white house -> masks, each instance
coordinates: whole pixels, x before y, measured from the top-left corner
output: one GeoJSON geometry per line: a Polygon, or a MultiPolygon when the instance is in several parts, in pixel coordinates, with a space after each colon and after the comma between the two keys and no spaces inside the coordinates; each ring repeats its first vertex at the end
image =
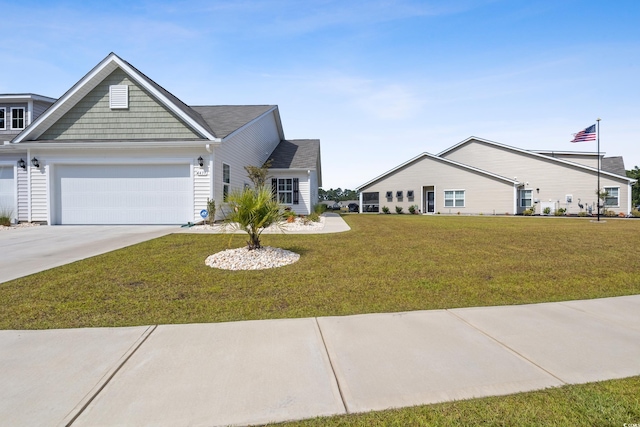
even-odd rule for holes
{"type": "Polygon", "coordinates": [[[111,53],[14,138],[0,147],[0,165],[10,165],[14,172],[11,185],[17,202],[16,220],[52,224],[182,224],[199,221],[209,198],[223,204],[230,190],[250,185],[244,166],[260,166],[271,157],[278,168],[271,174],[284,184],[277,196],[299,213],[309,214],[317,198],[317,189],[321,182],[319,140],[286,140],[277,105],[209,106],[188,106],[121,58],[111,53]],[[286,167],[291,145],[307,155],[305,164],[291,163],[286,167]],[[296,198],[286,184],[296,182],[296,198]]]}
{"type": "MultiPolygon", "coordinates": [[[[598,203],[597,197],[598,153],[561,151],[530,151],[474,137],[470,137],[436,155],[424,153],[359,186],[361,212],[378,212],[386,205],[393,213],[395,206],[403,207],[405,213],[412,204],[422,213],[488,214],[518,214],[532,207],[538,215],[548,208],[552,212],[561,208],[566,209],[569,214],[592,211],[595,215],[598,203]]],[[[608,193],[605,203],[606,209],[616,213],[629,214],[632,208],[631,202],[632,186],[636,181],[625,176],[624,164],[621,157],[606,157],[600,156],[600,188],[608,193]]]]}

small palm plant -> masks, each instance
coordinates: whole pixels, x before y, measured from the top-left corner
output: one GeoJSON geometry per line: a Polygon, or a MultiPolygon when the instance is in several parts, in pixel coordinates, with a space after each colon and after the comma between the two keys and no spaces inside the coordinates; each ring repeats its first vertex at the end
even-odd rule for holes
{"type": "Polygon", "coordinates": [[[246,188],[242,190],[236,190],[231,192],[228,197],[228,204],[230,211],[225,220],[226,224],[246,232],[250,238],[247,242],[248,250],[261,249],[260,236],[265,229],[274,224],[279,224],[283,217],[279,204],[273,197],[271,190],[266,187],[262,186],[257,188],[246,188]]]}

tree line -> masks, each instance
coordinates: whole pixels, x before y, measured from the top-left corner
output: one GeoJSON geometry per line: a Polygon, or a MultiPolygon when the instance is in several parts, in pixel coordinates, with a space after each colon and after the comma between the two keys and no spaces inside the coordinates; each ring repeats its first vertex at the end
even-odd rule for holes
{"type": "Polygon", "coordinates": [[[348,189],[341,189],[341,188],[325,190],[321,188],[318,190],[319,200],[322,201],[333,201],[337,202],[351,200],[358,200],[358,195],[356,191],[348,189]]]}

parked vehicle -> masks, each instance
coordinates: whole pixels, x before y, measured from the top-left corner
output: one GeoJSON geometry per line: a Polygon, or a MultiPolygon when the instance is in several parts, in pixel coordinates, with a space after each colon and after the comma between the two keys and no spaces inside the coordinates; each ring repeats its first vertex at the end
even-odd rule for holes
{"type": "Polygon", "coordinates": [[[341,205],[339,203],[335,203],[332,205],[328,205],[328,209],[333,210],[339,210],[341,209],[341,205]]]}
{"type": "Polygon", "coordinates": [[[348,206],[348,210],[349,212],[353,212],[358,213],[359,211],[359,205],[355,203],[350,203],[348,206]]]}

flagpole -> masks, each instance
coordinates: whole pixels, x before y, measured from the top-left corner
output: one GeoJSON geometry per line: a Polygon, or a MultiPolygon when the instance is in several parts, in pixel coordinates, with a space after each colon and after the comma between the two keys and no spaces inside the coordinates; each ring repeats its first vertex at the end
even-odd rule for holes
{"type": "MultiPolygon", "coordinates": [[[[599,117],[597,120],[597,142],[598,158],[598,162],[597,185],[597,200],[598,204],[597,215],[597,220],[599,223],[600,219],[600,170],[601,166],[600,147],[600,133],[599,129],[600,119],[599,117]]],[[[603,205],[604,207],[604,202],[603,205]]]]}

